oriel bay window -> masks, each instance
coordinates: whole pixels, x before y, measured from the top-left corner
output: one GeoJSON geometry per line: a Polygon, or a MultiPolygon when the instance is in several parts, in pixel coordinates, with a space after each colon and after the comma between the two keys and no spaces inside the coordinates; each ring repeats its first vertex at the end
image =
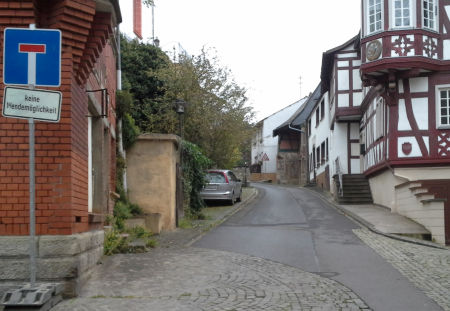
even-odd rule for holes
{"type": "Polygon", "coordinates": [[[368,3],[367,10],[367,20],[368,34],[372,33],[383,30],[382,29],[383,21],[383,1],[381,0],[367,0],[367,5],[368,3]]]}
{"type": "Polygon", "coordinates": [[[423,27],[429,29],[433,30],[437,30],[436,25],[437,27],[437,20],[436,22],[437,16],[437,0],[423,0],[422,5],[423,5],[422,10],[423,8],[423,27]]]}
{"type": "Polygon", "coordinates": [[[393,11],[393,15],[394,27],[410,27],[412,26],[411,17],[412,16],[411,11],[411,0],[394,0],[393,11]]]}

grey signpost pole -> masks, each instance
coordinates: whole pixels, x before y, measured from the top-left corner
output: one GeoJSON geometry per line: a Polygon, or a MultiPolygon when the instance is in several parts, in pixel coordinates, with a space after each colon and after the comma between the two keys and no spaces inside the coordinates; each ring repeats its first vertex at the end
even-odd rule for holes
{"type": "Polygon", "coordinates": [[[60,301],[63,285],[56,283],[36,284],[37,270],[36,214],[35,127],[35,120],[54,122],[60,122],[62,95],[60,91],[37,90],[35,86],[59,87],[61,76],[61,30],[45,29],[37,30],[34,24],[30,24],[29,29],[13,28],[5,28],[4,33],[4,45],[3,80],[4,84],[19,85],[27,86],[27,88],[13,87],[8,86],[4,88],[2,115],[6,117],[27,119],[29,127],[29,259],[30,283],[20,288],[7,292],[3,297],[2,305],[13,306],[28,306],[31,300],[34,306],[46,306],[48,301],[53,300],[48,305],[52,306],[60,301]],[[18,53],[27,53],[27,66],[26,81],[22,72],[18,75],[14,63],[18,53]],[[42,69],[44,64],[57,69],[49,73],[42,69]],[[41,54],[38,61],[41,67],[37,68],[37,54],[41,54]],[[7,64],[12,64],[8,68],[7,64]],[[26,107],[26,109],[16,107],[26,107]],[[37,70],[38,74],[39,83],[37,77],[37,70]]]}
{"type": "MultiPolygon", "coordinates": [[[[28,119],[29,127],[29,193],[30,195],[29,200],[30,224],[29,228],[30,232],[30,280],[31,286],[34,287],[36,280],[36,263],[35,220],[35,140],[34,121],[33,117],[28,119]]],[[[36,82],[36,53],[28,53],[28,77],[29,89],[34,90],[36,82]]],[[[30,24],[29,28],[35,30],[35,24],[30,24]]]]}
{"type": "Polygon", "coordinates": [[[35,140],[34,121],[33,117],[28,119],[29,127],[29,173],[30,199],[29,197],[30,203],[30,277],[31,287],[35,287],[36,277],[36,254],[35,231],[35,140]]]}

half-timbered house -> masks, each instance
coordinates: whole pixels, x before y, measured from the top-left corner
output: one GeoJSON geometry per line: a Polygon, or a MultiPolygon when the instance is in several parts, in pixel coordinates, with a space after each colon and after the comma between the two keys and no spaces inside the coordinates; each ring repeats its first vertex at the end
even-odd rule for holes
{"type": "Polygon", "coordinates": [[[370,181],[374,202],[388,207],[394,212],[404,215],[424,225],[432,234],[434,241],[450,244],[450,63],[450,0],[362,0],[361,57],[362,64],[360,70],[364,88],[364,97],[361,106],[360,134],[363,154],[361,164],[361,169],[370,181]]]}

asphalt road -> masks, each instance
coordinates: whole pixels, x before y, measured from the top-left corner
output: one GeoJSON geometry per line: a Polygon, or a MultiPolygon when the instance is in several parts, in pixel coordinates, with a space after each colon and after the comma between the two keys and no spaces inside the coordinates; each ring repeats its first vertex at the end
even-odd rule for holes
{"type": "Polygon", "coordinates": [[[359,239],[352,230],[360,227],[341,214],[313,192],[307,189],[286,187],[262,184],[253,184],[260,192],[257,199],[193,245],[197,247],[221,250],[251,255],[285,264],[335,280],[351,289],[374,310],[397,310],[420,311],[443,310],[426,296],[387,262],[359,239]]]}

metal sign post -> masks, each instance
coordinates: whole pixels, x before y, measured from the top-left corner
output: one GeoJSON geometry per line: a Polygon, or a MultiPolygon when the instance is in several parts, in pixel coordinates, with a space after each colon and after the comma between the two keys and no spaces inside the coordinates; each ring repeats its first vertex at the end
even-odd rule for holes
{"type": "Polygon", "coordinates": [[[36,277],[36,254],[35,231],[35,140],[34,121],[33,117],[28,119],[29,127],[29,184],[30,188],[29,192],[30,196],[30,256],[30,279],[31,287],[35,287],[36,277]]]}
{"type": "Polygon", "coordinates": [[[35,287],[36,279],[36,258],[37,254],[36,245],[35,200],[35,119],[51,122],[58,122],[60,118],[61,102],[62,96],[60,92],[34,89],[37,85],[55,87],[60,86],[61,74],[61,31],[54,29],[36,29],[35,24],[30,24],[29,29],[19,28],[5,28],[4,33],[3,83],[7,85],[23,85],[29,88],[5,87],[4,92],[4,97],[2,113],[4,117],[28,119],[29,129],[29,201],[30,269],[30,279],[31,287],[35,287]]]}
{"type": "Polygon", "coordinates": [[[56,29],[36,29],[34,23],[28,28],[5,28],[4,33],[3,83],[10,86],[4,88],[2,116],[9,118],[27,119],[29,127],[29,229],[30,243],[29,247],[30,263],[30,284],[26,284],[21,288],[7,292],[3,297],[2,305],[23,310],[24,305],[27,310],[32,300],[34,306],[53,306],[62,299],[61,295],[63,288],[62,284],[48,283],[36,284],[37,262],[35,211],[35,120],[50,122],[59,122],[61,112],[62,92],[35,89],[36,86],[59,87],[61,82],[61,31],[56,29]],[[22,88],[14,86],[22,85],[22,88]]]}
{"type": "MultiPolygon", "coordinates": [[[[36,281],[36,258],[35,227],[35,140],[34,121],[33,117],[28,119],[29,129],[29,199],[30,226],[29,230],[30,238],[30,282],[32,289],[35,285],[36,281]]],[[[28,52],[28,71],[27,76],[30,90],[34,90],[36,81],[36,52],[34,52],[30,49],[28,52]]],[[[30,29],[35,29],[35,24],[30,24],[30,29]]],[[[22,52],[27,52],[26,50],[22,52]]]]}

